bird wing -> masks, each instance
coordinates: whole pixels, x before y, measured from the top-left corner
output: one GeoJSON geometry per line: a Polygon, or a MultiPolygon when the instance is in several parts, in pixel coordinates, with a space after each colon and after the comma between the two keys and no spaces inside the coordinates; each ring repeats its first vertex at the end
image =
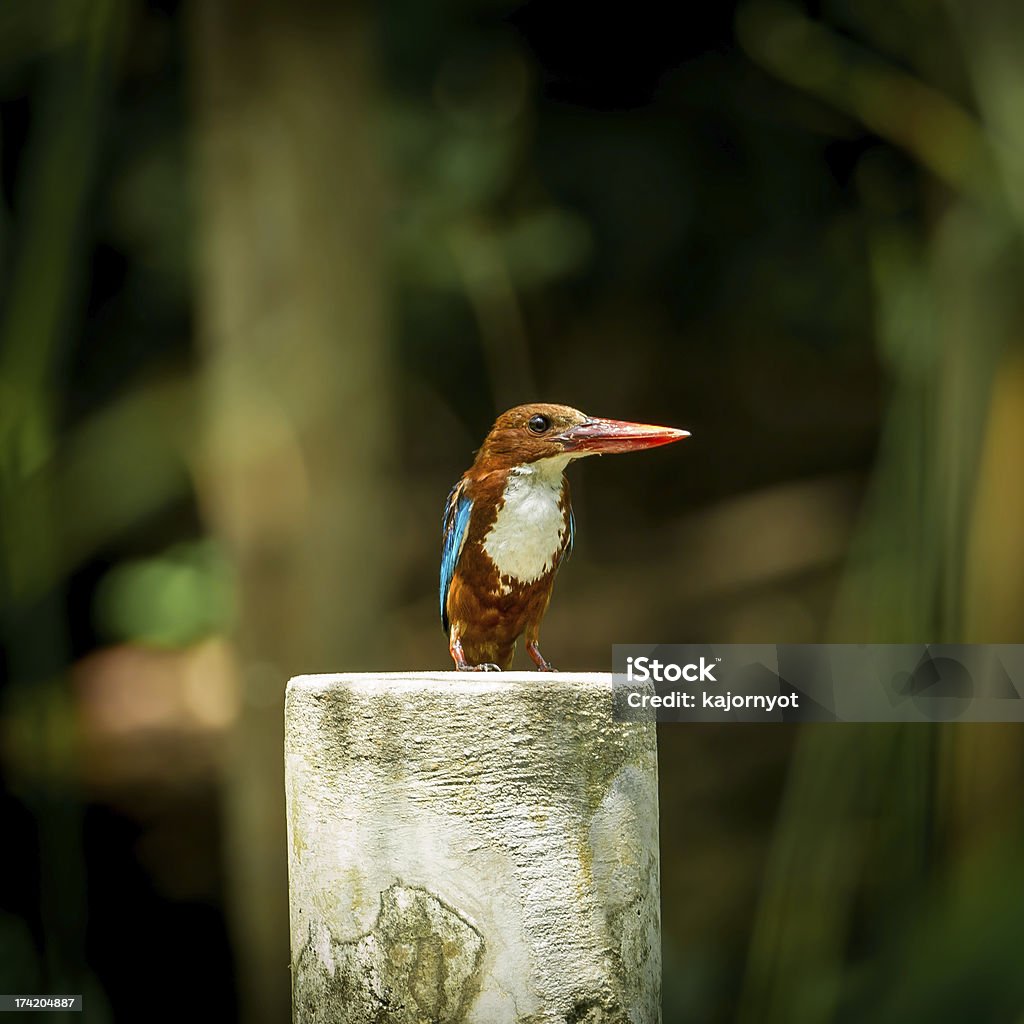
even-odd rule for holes
{"type": "Polygon", "coordinates": [[[572,554],[574,547],[575,525],[575,519],[573,511],[570,505],[569,512],[569,519],[568,538],[564,550],[563,561],[568,560],[572,554]]]}
{"type": "Polygon", "coordinates": [[[449,622],[446,609],[447,598],[452,579],[464,544],[473,503],[465,494],[466,480],[460,480],[452,489],[448,496],[442,519],[442,551],[440,571],[440,612],[443,629],[447,635],[449,629],[449,622]]]}

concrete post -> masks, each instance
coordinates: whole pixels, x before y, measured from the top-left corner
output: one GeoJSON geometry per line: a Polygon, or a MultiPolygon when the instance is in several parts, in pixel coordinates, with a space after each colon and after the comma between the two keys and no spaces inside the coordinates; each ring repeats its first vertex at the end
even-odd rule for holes
{"type": "Polygon", "coordinates": [[[286,773],[294,1024],[659,1024],[661,969],[656,736],[654,723],[613,721],[611,677],[605,674],[475,673],[435,672],[302,676],[289,682],[286,706],[286,773]]]}

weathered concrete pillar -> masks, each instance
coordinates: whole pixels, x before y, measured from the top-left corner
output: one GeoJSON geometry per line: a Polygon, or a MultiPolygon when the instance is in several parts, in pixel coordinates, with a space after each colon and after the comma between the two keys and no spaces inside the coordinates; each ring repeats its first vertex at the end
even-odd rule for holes
{"type": "Polygon", "coordinates": [[[658,1024],[660,1020],[660,926],[656,739],[654,722],[614,722],[611,677],[604,674],[472,673],[437,672],[303,676],[289,682],[286,709],[286,764],[294,1021],[298,1024],[455,1024],[658,1024]]]}

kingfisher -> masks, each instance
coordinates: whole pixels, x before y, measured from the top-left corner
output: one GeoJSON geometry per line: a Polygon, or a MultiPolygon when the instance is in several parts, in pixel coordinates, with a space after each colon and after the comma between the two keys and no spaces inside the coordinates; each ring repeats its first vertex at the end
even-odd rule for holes
{"type": "Polygon", "coordinates": [[[525,636],[526,650],[539,671],[555,671],[539,649],[539,630],[559,567],[572,551],[575,527],[565,469],[572,460],[587,456],[635,451],[676,442],[689,436],[688,430],[591,417],[569,406],[537,403],[514,407],[499,417],[476,454],[475,461],[449,493],[442,519],[442,548],[440,574],[440,616],[457,670],[508,670],[519,638],[525,636]]]}

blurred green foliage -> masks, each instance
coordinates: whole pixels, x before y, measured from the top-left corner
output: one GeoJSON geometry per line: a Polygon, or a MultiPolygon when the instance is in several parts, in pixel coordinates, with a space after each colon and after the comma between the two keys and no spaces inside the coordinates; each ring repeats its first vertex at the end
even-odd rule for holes
{"type": "Polygon", "coordinates": [[[213,540],[205,540],[196,543],[176,545],[161,556],[120,564],[104,577],[96,590],[95,605],[101,631],[108,639],[170,647],[187,646],[209,636],[231,632],[233,625],[233,583],[228,562],[213,540]]]}

